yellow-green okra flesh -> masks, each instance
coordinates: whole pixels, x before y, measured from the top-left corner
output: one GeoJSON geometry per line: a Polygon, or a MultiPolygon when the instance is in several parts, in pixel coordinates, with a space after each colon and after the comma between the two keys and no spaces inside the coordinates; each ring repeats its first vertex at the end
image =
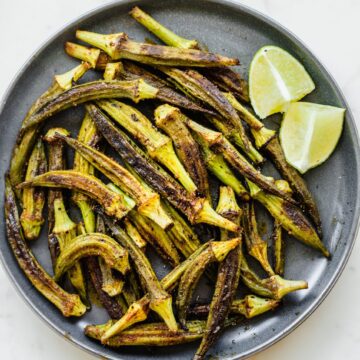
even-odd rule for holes
{"type": "MultiPolygon", "coordinates": [[[[10,162],[9,176],[13,187],[14,187],[23,181],[23,176],[26,162],[27,162],[40,130],[38,125],[26,130],[22,135],[18,135],[15,145],[12,151],[12,156],[10,162]]],[[[38,110],[45,103],[50,99],[62,92],[72,87],[73,83],[80,79],[90,67],[88,63],[82,63],[73,69],[61,75],[55,76],[52,84],[47,91],[44,92],[31,106],[22,122],[23,125],[30,116],[38,110]]],[[[18,198],[20,199],[20,195],[21,191],[15,189],[18,198]]]]}
{"type": "Polygon", "coordinates": [[[275,273],[282,276],[284,274],[285,262],[285,243],[284,238],[282,232],[282,227],[279,221],[275,219],[274,223],[274,227],[272,235],[273,240],[274,252],[274,269],[275,273]]]}
{"type": "Polygon", "coordinates": [[[7,237],[11,248],[20,268],[31,283],[39,292],[59,309],[63,315],[67,317],[72,316],[80,316],[85,313],[86,308],[78,295],[68,293],[61,288],[45,271],[38,262],[25,242],[22,232],[16,202],[15,195],[12,189],[8,175],[5,180],[5,218],[7,237]]]}
{"type": "MultiPolygon", "coordinates": [[[[22,205],[23,207],[20,219],[24,234],[24,237],[28,240],[34,240],[38,238],[43,222],[44,224],[43,209],[45,202],[45,194],[43,189],[39,189],[29,188],[22,191],[22,205]]],[[[26,172],[25,181],[30,180],[34,177],[47,171],[47,163],[44,146],[41,138],[35,145],[30,157],[26,172]]]]}
{"type": "Polygon", "coordinates": [[[175,153],[171,139],[157,130],[152,124],[141,112],[130,106],[115,100],[104,100],[96,102],[99,107],[106,112],[118,123],[137,139],[146,149],[151,158],[152,158],[168,168],[173,175],[184,187],[188,192],[195,192],[197,188],[190,176],[185,169],[183,165],[175,153]]]}
{"type": "Polygon", "coordinates": [[[217,54],[191,49],[179,49],[174,47],[168,46],[153,45],[145,43],[139,43],[129,40],[127,34],[123,33],[111,34],[105,35],[86,31],[78,30],[76,34],[77,39],[81,40],[101,49],[107,53],[113,60],[122,59],[128,59],[147,64],[154,65],[203,67],[225,65],[238,65],[238,59],[225,57],[217,54]]]}

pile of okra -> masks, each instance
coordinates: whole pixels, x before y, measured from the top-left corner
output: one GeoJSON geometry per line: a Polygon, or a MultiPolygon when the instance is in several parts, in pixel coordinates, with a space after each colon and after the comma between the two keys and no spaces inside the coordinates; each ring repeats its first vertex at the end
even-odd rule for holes
{"type": "Polygon", "coordinates": [[[106,346],[167,346],[200,340],[194,359],[202,359],[226,327],[275,309],[288,293],[307,288],[307,281],[284,279],[285,250],[284,231],[329,258],[329,253],[322,242],[321,222],[316,204],[303,179],[286,161],[276,132],[266,127],[254,114],[250,107],[246,81],[232,68],[239,60],[210,52],[197,41],[182,38],[163,26],[136,6],[129,14],[166,44],[158,45],[148,40],[143,43],[133,41],[124,33],[106,35],[78,30],[75,37],[86,45],[67,42],[64,47],[67,54],[82,61],[76,68],[55,77],[49,89],[34,102],[23,121],[13,150],[10,167],[6,177],[5,212],[8,240],[19,265],[33,286],[66,317],[79,317],[89,310],[94,297],[106,310],[110,319],[106,324],[86,325],[85,334],[106,346]],[[71,137],[66,125],[43,131],[43,126],[53,114],[81,104],[85,114],[77,138],[71,137]],[[28,245],[39,237],[46,216],[47,219],[48,245],[54,275],[48,274],[37,261],[28,245]],[[271,253],[258,228],[254,203],[260,203],[274,219],[271,253]],[[160,281],[147,255],[147,247],[151,247],[172,269],[160,281]],[[206,303],[193,302],[193,296],[201,277],[213,286],[211,299],[206,303]],[[264,175],[259,169],[265,160],[272,162],[283,178],[278,180],[264,175]],[[146,102],[154,111],[150,119],[137,109],[138,102],[146,102]],[[79,80],[88,70],[99,74],[99,80],[84,83],[79,80]],[[73,166],[67,166],[64,155],[69,147],[75,151],[73,166]],[[69,203],[78,208],[81,222],[71,219],[69,203]],[[218,179],[216,202],[208,180],[212,178],[218,179]],[[117,160],[107,154],[109,147],[117,154],[117,160]],[[238,288],[246,290],[247,296],[238,296],[238,288]],[[254,260],[261,269],[254,270],[254,260]],[[71,194],[71,202],[65,198],[71,194]]]}

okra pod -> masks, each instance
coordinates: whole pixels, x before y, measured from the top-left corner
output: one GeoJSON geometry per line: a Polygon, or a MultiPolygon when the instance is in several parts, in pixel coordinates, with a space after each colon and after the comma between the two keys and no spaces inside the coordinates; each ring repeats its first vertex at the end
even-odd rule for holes
{"type": "Polygon", "coordinates": [[[167,233],[172,242],[185,258],[189,257],[191,254],[199,248],[201,244],[199,240],[197,235],[191,227],[182,217],[168,202],[164,201],[163,205],[172,218],[174,225],[172,228],[167,231],[167,233]]]}
{"type": "Polygon", "coordinates": [[[125,228],[125,229],[127,233],[138,247],[144,251],[146,248],[147,243],[144,239],[143,237],[138,231],[135,225],[127,218],[126,217],[123,221],[125,228]]]}
{"type": "Polygon", "coordinates": [[[9,176],[7,174],[5,181],[5,218],[7,237],[11,248],[20,268],[31,283],[41,294],[58,308],[64,316],[80,316],[85,313],[86,308],[78,295],[68,293],[61,288],[46,272],[41,266],[35,258],[25,241],[21,230],[21,226],[18,213],[15,195],[12,189],[9,176]]]}
{"type": "MultiPolygon", "coordinates": [[[[145,27],[167,45],[176,47],[182,49],[201,49],[199,42],[193,39],[189,40],[179,36],[161,24],[138,7],[136,6],[130,11],[130,15],[137,21],[145,27]]],[[[243,100],[248,102],[249,100],[247,82],[237,73],[230,68],[226,67],[218,67],[209,71],[205,68],[204,71],[205,75],[213,82],[220,87],[233,92],[243,100]]]]}
{"type": "Polygon", "coordinates": [[[128,59],[147,64],[155,65],[204,67],[224,65],[239,65],[238,59],[230,58],[217,54],[191,49],[180,49],[168,46],[153,45],[144,43],[138,43],[128,39],[127,34],[123,33],[111,34],[105,35],[81,30],[77,30],[76,35],[77,39],[88,43],[91,45],[101,49],[107,53],[113,60],[122,59],[128,59]]]}
{"type": "Polygon", "coordinates": [[[286,162],[285,156],[279,141],[278,136],[269,142],[265,147],[265,151],[270,155],[271,159],[275,166],[279,171],[282,176],[289,182],[295,194],[299,199],[304,208],[307,212],[316,227],[319,236],[322,237],[322,230],[321,221],[318,209],[313,197],[308,188],[304,180],[301,176],[296,169],[294,169],[291,165],[286,162]]]}
{"type": "MultiPolygon", "coordinates": [[[[148,293],[139,300],[130,306],[128,310],[124,316],[110,327],[106,331],[102,337],[101,342],[105,341],[117,334],[121,332],[125,329],[141,321],[146,320],[149,312],[150,295],[148,293]]],[[[209,242],[200,247],[190,256],[175,268],[163,278],[160,282],[164,290],[170,292],[174,289],[182,275],[198,256],[209,247],[209,242]]]]}
{"type": "Polygon", "coordinates": [[[59,256],[55,268],[55,280],[59,280],[63,274],[75,264],[79,260],[84,257],[91,256],[101,256],[110,267],[124,274],[129,270],[128,254],[126,250],[118,244],[115,240],[104,234],[96,233],[91,233],[77,236],[69,241],[64,249],[59,256]]]}
{"type": "MultiPolygon", "coordinates": [[[[43,209],[45,202],[45,194],[43,189],[28,188],[22,191],[22,203],[23,209],[20,218],[24,236],[28,240],[33,240],[37,239],[41,230],[41,227],[44,222],[43,209]]],[[[41,138],[35,145],[30,157],[26,173],[25,180],[26,181],[30,180],[36,176],[47,171],[47,163],[44,146],[41,138]]]]}
{"type": "Polygon", "coordinates": [[[304,215],[300,208],[297,207],[293,204],[277,196],[264,193],[260,188],[250,181],[247,181],[250,189],[251,196],[256,200],[263,204],[270,213],[281,225],[288,233],[300,241],[309,246],[320,251],[325,257],[330,257],[330,253],[320,239],[317,233],[309,221],[304,215]]]}
{"type": "Polygon", "coordinates": [[[134,211],[129,213],[129,217],[136,227],[136,228],[143,238],[145,238],[162,258],[173,267],[177,266],[180,262],[180,258],[178,253],[174,245],[169,237],[165,231],[155,223],[138,213],[134,211]]]}
{"type": "Polygon", "coordinates": [[[246,160],[235,148],[222,134],[221,132],[217,132],[209,129],[187,118],[186,123],[198,136],[212,148],[213,147],[216,151],[221,153],[227,161],[247,179],[252,181],[265,190],[286,199],[290,202],[294,202],[288,194],[278,189],[275,185],[274,181],[269,180],[269,178],[263,175],[249,163],[246,160]]]}
{"type": "Polygon", "coordinates": [[[271,276],[275,274],[269,262],[268,257],[268,247],[267,242],[262,239],[259,234],[257,224],[254,204],[255,203],[251,202],[244,205],[243,224],[245,241],[248,253],[259,262],[265,271],[271,276]]]}
{"type": "Polygon", "coordinates": [[[127,249],[136,269],[137,272],[142,279],[144,285],[150,295],[151,300],[149,305],[151,309],[158,313],[158,314],[166,323],[169,329],[173,331],[177,329],[176,321],[172,309],[172,297],[162,287],[148,259],[128,235],[123,230],[105,217],[105,221],[116,239],[127,249]]]}
{"type": "Polygon", "coordinates": [[[137,80],[125,81],[107,81],[101,80],[90,82],[80,85],[74,86],[73,88],[64,91],[44,102],[39,109],[38,109],[27,118],[23,123],[20,131],[23,133],[28,129],[36,125],[43,123],[46,119],[55,114],[70,107],[93,100],[105,98],[128,98],[137,103],[141,100],[146,99],[156,98],[158,90],[141,79],[137,80]]]}
{"type": "MultiPolygon", "coordinates": [[[[11,157],[9,174],[11,182],[14,187],[23,181],[23,175],[26,163],[30,155],[32,148],[36,142],[39,131],[39,126],[34,126],[23,133],[21,136],[19,134],[12,152],[12,157],[11,157]]],[[[47,91],[44,92],[31,106],[22,122],[23,125],[31,115],[41,108],[42,105],[55,96],[72,87],[73,83],[80,79],[90,67],[88,63],[82,63],[73,69],[63,74],[55,76],[52,84],[47,91]]],[[[15,190],[19,199],[20,197],[20,191],[15,190]]]]}
{"type": "Polygon", "coordinates": [[[268,297],[277,300],[279,300],[289,293],[295,291],[308,288],[308,284],[306,281],[298,280],[288,280],[283,278],[278,275],[274,275],[268,278],[260,279],[250,268],[244,256],[242,256],[241,263],[241,280],[251,291],[260,296],[268,297]]]}
{"type": "Polygon", "coordinates": [[[240,273],[240,261],[241,243],[236,247],[238,248],[233,249],[219,265],[218,273],[212,300],[210,304],[209,312],[203,337],[194,357],[194,359],[203,359],[206,353],[220,335],[221,331],[224,327],[226,319],[230,311],[233,298],[238,285],[240,273]]]}
{"type": "Polygon", "coordinates": [[[192,263],[187,269],[182,276],[179,284],[178,293],[176,301],[179,321],[182,326],[185,326],[187,313],[193,293],[197,285],[200,278],[204,272],[207,265],[213,262],[222,262],[228,253],[240,244],[240,238],[233,238],[235,239],[218,242],[210,242],[209,247],[202,252],[192,263]],[[214,248],[215,245],[216,251],[214,248]]]}
{"type": "Polygon", "coordinates": [[[138,141],[146,148],[149,156],[166,167],[173,175],[185,188],[189,192],[195,192],[197,188],[190,176],[185,169],[183,165],[175,153],[171,139],[157,130],[152,124],[142,113],[131,106],[125,104],[118,101],[112,100],[104,101],[96,101],[97,105],[115,120],[119,124],[124,128],[138,141]]]}
{"type": "Polygon", "coordinates": [[[168,76],[179,85],[179,88],[184,90],[187,93],[216,110],[221,116],[232,124],[240,136],[245,150],[249,150],[250,146],[250,142],[246,135],[240,119],[237,113],[220,90],[206,78],[197,71],[190,69],[180,70],[182,69],[171,68],[162,66],[157,68],[168,76]]]}
{"type": "Polygon", "coordinates": [[[201,149],[206,166],[211,173],[212,173],[224,184],[231,187],[235,192],[242,200],[247,201],[250,199],[248,192],[244,186],[241,182],[236,176],[226,162],[221,154],[213,152],[205,141],[193,131],[193,137],[195,138],[201,149]]]}
{"type": "MultiPolygon", "coordinates": [[[[208,350],[215,342],[224,326],[227,317],[230,311],[234,296],[239,283],[242,245],[240,241],[236,248],[230,251],[225,258],[219,265],[214,293],[209,308],[209,313],[207,319],[204,335],[193,359],[203,359],[208,350]]],[[[219,202],[217,208],[217,212],[233,221],[240,222],[241,210],[237,204],[233,190],[229,187],[221,187],[220,190],[219,202]]],[[[221,234],[227,240],[236,234],[221,234]]]]}
{"type": "Polygon", "coordinates": [[[36,177],[31,180],[18,185],[22,188],[32,186],[40,186],[54,188],[66,188],[80,191],[98,202],[104,209],[107,214],[120,219],[126,215],[131,209],[126,203],[123,196],[115,193],[109,189],[98,179],[93,176],[87,175],[71,170],[64,170],[62,171],[51,171],[36,177]]]}
{"type": "Polygon", "coordinates": [[[68,137],[58,136],[70,146],[113,182],[121,188],[135,200],[137,204],[137,211],[147,217],[155,221],[160,226],[163,228],[168,228],[173,223],[162,206],[160,200],[160,196],[149,188],[144,187],[131,173],[118,163],[104,154],[89,146],[84,143],[68,137]]]}
{"type": "Polygon", "coordinates": [[[119,78],[123,80],[134,80],[140,78],[144,80],[149,84],[158,89],[157,99],[163,102],[167,103],[189,110],[207,114],[212,115],[216,114],[211,110],[207,109],[200,105],[192,99],[190,99],[179,92],[169,85],[169,83],[164,80],[151,72],[141,67],[135,63],[124,60],[122,63],[122,67],[119,73],[119,78]]]}
{"type": "Polygon", "coordinates": [[[146,180],[149,185],[163,196],[168,199],[170,203],[183,212],[187,217],[191,223],[199,223],[203,222],[226,228],[232,231],[236,231],[238,226],[218,215],[211,207],[208,201],[197,197],[187,192],[170,176],[166,172],[131,141],[127,135],[114,126],[102,111],[94,105],[88,105],[87,109],[95,122],[99,130],[112,147],[116,150],[125,161],[129,163],[140,176],[146,180]]]}
{"type": "MultiPolygon", "coordinates": [[[[85,227],[87,233],[95,232],[95,215],[91,207],[91,199],[82,193],[74,191],[72,194],[72,201],[77,205],[81,212],[85,227]]],[[[82,142],[92,148],[96,146],[100,140],[100,136],[98,132],[94,123],[88,113],[86,111],[78,136],[78,141],[82,142]]],[[[94,167],[77,151],[75,151],[73,167],[74,171],[78,171],[84,174],[94,175],[94,167]]],[[[66,139],[70,137],[65,137],[66,139]]]]}
{"type": "MultiPolygon", "coordinates": [[[[60,141],[54,138],[55,131],[65,136],[69,136],[70,134],[66,129],[62,128],[52,128],[44,135],[44,140],[47,144],[48,156],[48,171],[53,171],[64,170],[66,166],[63,143],[60,141]]],[[[60,251],[59,247],[59,243],[57,237],[53,235],[53,230],[55,222],[55,207],[54,203],[56,199],[63,201],[63,195],[61,189],[49,189],[47,194],[48,226],[48,245],[52,262],[53,268],[55,267],[56,260],[60,251]]]]}
{"type": "MultiPolygon", "coordinates": [[[[271,310],[273,310],[279,306],[281,300],[276,300],[272,299],[259,297],[255,295],[246,295],[244,298],[240,299],[233,300],[230,307],[230,313],[242,315],[249,319],[262,314],[271,310]]],[[[208,316],[210,308],[210,305],[199,305],[190,309],[189,313],[192,317],[201,318],[208,316]]]]}
{"type": "Polygon", "coordinates": [[[121,307],[116,298],[111,297],[108,293],[103,290],[103,279],[102,274],[97,257],[93,256],[86,259],[86,263],[90,280],[102,305],[108,313],[111,319],[120,319],[123,315],[121,307]]]}
{"type": "Polygon", "coordinates": [[[284,252],[285,247],[285,243],[282,232],[282,227],[279,221],[275,219],[274,223],[274,227],[273,231],[272,236],[274,247],[274,267],[275,273],[282,276],[284,274],[285,260],[285,256],[284,252]]]}
{"type": "Polygon", "coordinates": [[[182,119],[183,115],[179,109],[166,104],[158,107],[155,111],[155,117],[156,125],[161,129],[172,139],[178,156],[188,173],[191,177],[195,184],[199,193],[204,196],[210,201],[211,199],[209,187],[208,176],[205,164],[200,150],[198,145],[192,136],[182,119]]]}

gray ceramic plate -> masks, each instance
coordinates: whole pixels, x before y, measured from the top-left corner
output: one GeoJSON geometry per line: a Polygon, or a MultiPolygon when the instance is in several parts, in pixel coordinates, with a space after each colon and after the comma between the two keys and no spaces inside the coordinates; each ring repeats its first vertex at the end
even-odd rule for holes
{"type": "MultiPolygon", "coordinates": [[[[126,14],[133,5],[141,5],[158,19],[185,37],[199,39],[214,51],[241,58],[242,65],[239,70],[245,75],[251,59],[257,49],[267,44],[277,45],[289,51],[303,63],[318,87],[306,100],[348,108],[346,102],[332,78],[305,46],[285,29],[262,15],[230,1],[195,1],[181,0],[145,1],[121,1],[91,12],[65,28],[43,45],[25,65],[9,89],[3,101],[0,117],[0,142],[1,180],[9,164],[10,152],[22,119],[31,103],[49,86],[51,77],[72,67],[76,63],[63,53],[63,41],[73,40],[75,30],[79,28],[105,33],[124,31],[139,40],[149,35],[126,14]]],[[[258,318],[248,324],[226,331],[210,353],[224,359],[240,359],[255,353],[269,346],[286,335],[307,318],[324,299],[341,273],[349,256],[355,239],[359,209],[359,145],[354,122],[349,110],[347,110],[344,132],[334,154],[324,165],[309,172],[305,177],[319,206],[324,228],[324,240],[333,255],[331,262],[326,260],[313,251],[290,239],[287,251],[286,278],[302,278],[309,282],[309,289],[287,296],[282,307],[275,312],[258,318]]],[[[35,291],[19,269],[5,238],[4,221],[2,217],[0,250],[2,261],[12,281],[27,303],[56,331],[89,352],[111,359],[190,359],[197,344],[152,350],[144,349],[107,349],[83,336],[83,327],[89,323],[100,323],[106,320],[106,314],[100,309],[95,308],[80,320],[65,320],[54,307],[35,291]]],[[[70,128],[78,128],[81,120],[82,109],[64,112],[51,120],[51,124],[62,124],[66,121],[71,122],[70,128]]],[[[50,264],[45,235],[33,245],[33,251],[45,268],[50,271],[50,264]]],[[[0,180],[0,194],[4,189],[4,182],[0,180]]],[[[4,201],[1,196],[1,210],[4,201]]]]}

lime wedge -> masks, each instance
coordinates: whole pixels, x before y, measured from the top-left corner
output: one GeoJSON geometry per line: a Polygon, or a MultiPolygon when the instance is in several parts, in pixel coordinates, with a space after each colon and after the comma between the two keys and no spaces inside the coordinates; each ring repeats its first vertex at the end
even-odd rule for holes
{"type": "Polygon", "coordinates": [[[334,150],[340,137],[342,131],[345,109],[336,107],[317,104],[304,102],[291,103],[282,122],[280,130],[280,140],[287,161],[300,172],[304,173],[311,168],[315,167],[327,160],[334,150]]]}
{"type": "Polygon", "coordinates": [[[286,110],[288,104],[299,100],[309,93],[314,90],[315,86],[308,73],[298,60],[281,48],[273,46],[265,46],[256,53],[250,65],[249,78],[249,93],[252,105],[255,111],[260,118],[264,118],[272,114],[286,110]]]}

